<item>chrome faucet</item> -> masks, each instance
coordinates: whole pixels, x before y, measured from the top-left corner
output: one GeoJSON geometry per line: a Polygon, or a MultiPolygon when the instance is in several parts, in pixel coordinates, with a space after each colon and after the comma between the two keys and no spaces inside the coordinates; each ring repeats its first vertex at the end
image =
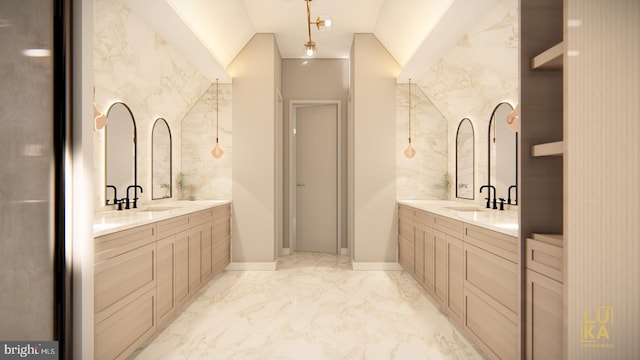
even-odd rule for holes
{"type": "Polygon", "coordinates": [[[141,193],[143,193],[143,188],[139,185],[131,185],[127,187],[126,205],[125,209],[130,209],[130,201],[134,202],[133,203],[133,208],[137,208],[137,199],[138,201],[137,193],[137,189],[139,188],[141,193]],[[134,197],[130,199],[129,192],[129,191],[132,187],[134,190],[134,197]]]}
{"type": "Polygon", "coordinates": [[[493,209],[498,209],[497,205],[496,194],[496,190],[494,186],[492,185],[482,185],[480,188],[480,194],[484,188],[488,188],[488,197],[484,199],[488,200],[487,201],[486,204],[486,208],[491,208],[490,203],[491,199],[493,204],[493,209]],[[493,190],[493,198],[491,198],[491,190],[493,190]]]}

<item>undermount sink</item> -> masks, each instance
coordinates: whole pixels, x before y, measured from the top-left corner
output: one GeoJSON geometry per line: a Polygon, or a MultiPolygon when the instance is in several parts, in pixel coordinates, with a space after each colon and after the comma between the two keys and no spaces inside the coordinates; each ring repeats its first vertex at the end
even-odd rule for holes
{"type": "Polygon", "coordinates": [[[478,207],[458,206],[460,207],[454,206],[450,206],[452,207],[444,207],[447,209],[456,211],[467,212],[477,212],[482,211],[484,210],[478,207]]]}

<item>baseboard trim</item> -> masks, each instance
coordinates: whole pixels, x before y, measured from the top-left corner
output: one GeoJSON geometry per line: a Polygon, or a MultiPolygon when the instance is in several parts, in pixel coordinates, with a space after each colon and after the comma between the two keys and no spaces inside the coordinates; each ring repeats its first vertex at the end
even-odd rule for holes
{"type": "Polygon", "coordinates": [[[400,264],[396,262],[352,262],[352,269],[355,271],[401,271],[403,270],[400,264]]]}
{"type": "Polygon", "coordinates": [[[341,248],[340,251],[340,255],[348,255],[348,248],[341,248]]]}
{"type": "Polygon", "coordinates": [[[290,249],[291,248],[282,248],[282,252],[281,252],[283,256],[285,255],[289,255],[291,254],[290,249]]]}
{"type": "Polygon", "coordinates": [[[273,271],[277,270],[277,262],[232,262],[226,267],[225,271],[273,271]]]}

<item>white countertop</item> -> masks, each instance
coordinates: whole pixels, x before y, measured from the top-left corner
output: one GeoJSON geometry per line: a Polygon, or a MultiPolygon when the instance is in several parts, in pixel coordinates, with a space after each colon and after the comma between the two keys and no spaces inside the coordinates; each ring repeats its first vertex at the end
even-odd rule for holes
{"type": "Polygon", "coordinates": [[[482,227],[505,234],[518,237],[518,231],[519,225],[518,212],[513,210],[506,210],[502,211],[485,208],[470,204],[446,200],[396,200],[400,204],[407,205],[417,209],[426,211],[482,227]],[[463,211],[468,210],[477,210],[475,211],[463,211]]]}
{"type": "Polygon", "coordinates": [[[93,235],[96,237],[139,226],[156,222],[170,218],[225,204],[231,203],[231,200],[199,200],[197,201],[176,201],[142,206],[137,209],[131,209],[119,211],[115,210],[100,211],[94,213],[93,235]]]}

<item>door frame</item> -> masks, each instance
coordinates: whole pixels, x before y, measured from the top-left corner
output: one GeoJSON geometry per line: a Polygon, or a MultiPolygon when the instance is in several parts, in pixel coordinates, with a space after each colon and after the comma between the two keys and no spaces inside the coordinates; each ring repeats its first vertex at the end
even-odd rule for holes
{"type": "Polygon", "coordinates": [[[289,146],[288,150],[289,178],[289,186],[287,190],[289,194],[289,247],[291,255],[295,252],[296,244],[296,192],[297,188],[296,167],[296,142],[295,138],[296,120],[297,108],[315,105],[336,105],[336,150],[337,157],[336,161],[337,171],[336,183],[337,187],[336,212],[337,219],[336,236],[336,254],[340,255],[342,243],[342,190],[341,186],[342,172],[342,164],[343,150],[341,144],[342,135],[341,116],[341,100],[289,100],[289,132],[288,136],[289,146]]]}

